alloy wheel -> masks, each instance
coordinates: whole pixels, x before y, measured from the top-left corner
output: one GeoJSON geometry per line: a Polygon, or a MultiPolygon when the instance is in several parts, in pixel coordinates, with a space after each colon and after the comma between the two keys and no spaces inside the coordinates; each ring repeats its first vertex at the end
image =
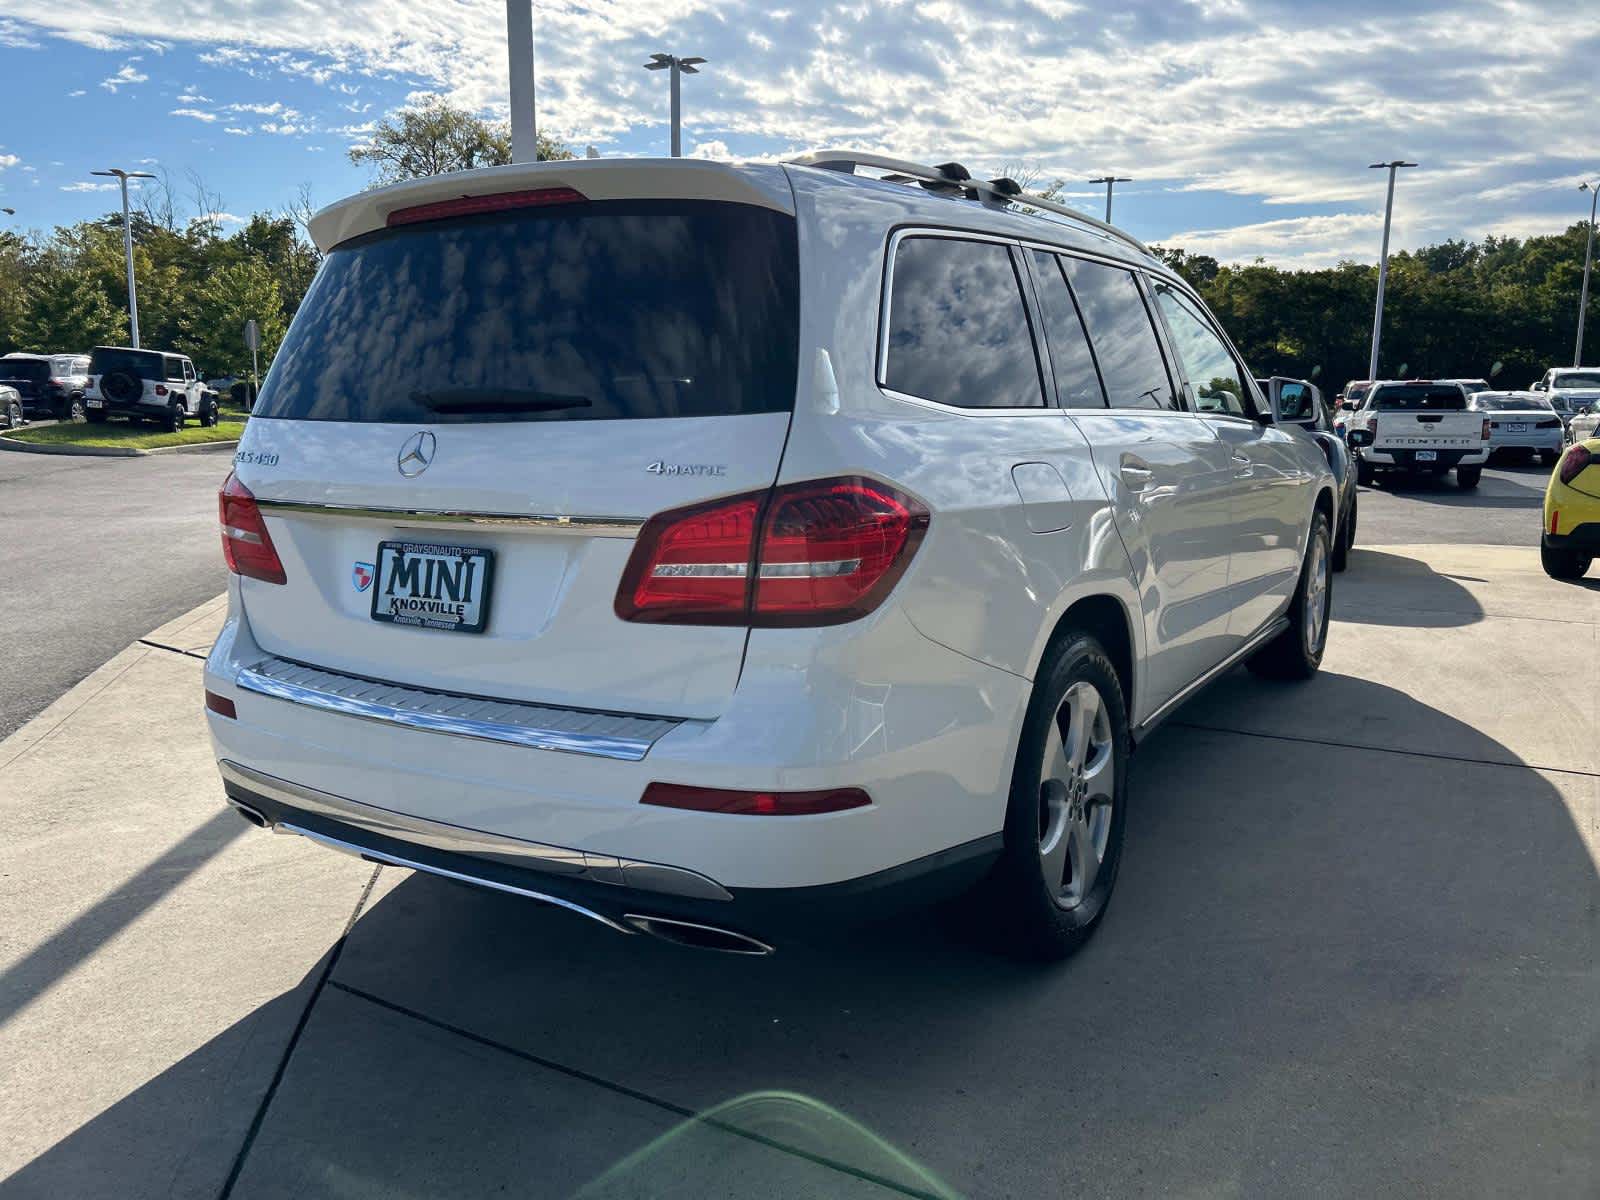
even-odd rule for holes
{"type": "Polygon", "coordinates": [[[1100,691],[1092,684],[1081,680],[1068,688],[1046,736],[1039,786],[1039,852],[1045,884],[1061,907],[1074,908],[1090,895],[1105,858],[1116,799],[1113,731],[1109,712],[1100,691]]]}

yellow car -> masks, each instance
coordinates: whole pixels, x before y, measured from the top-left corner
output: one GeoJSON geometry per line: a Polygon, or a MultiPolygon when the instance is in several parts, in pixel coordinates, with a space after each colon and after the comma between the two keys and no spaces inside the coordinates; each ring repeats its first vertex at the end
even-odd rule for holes
{"type": "Polygon", "coordinates": [[[1546,573],[1556,579],[1577,580],[1587,572],[1596,554],[1600,554],[1600,437],[1591,437],[1574,444],[1565,451],[1550,478],[1543,506],[1544,523],[1541,540],[1541,560],[1546,573]]]}

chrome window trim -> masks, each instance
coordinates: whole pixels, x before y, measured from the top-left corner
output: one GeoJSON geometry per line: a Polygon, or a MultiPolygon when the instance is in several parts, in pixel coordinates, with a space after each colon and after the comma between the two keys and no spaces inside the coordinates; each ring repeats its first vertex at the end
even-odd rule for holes
{"type": "MultiPolygon", "coordinates": [[[[723,901],[732,900],[732,894],[714,880],[690,869],[593,853],[501,835],[417,817],[352,800],[260,772],[224,758],[217,763],[224,781],[291,808],[336,820],[356,834],[364,832],[443,851],[473,856],[525,869],[662,894],[723,901]]],[[[457,876],[504,890],[516,890],[475,876],[457,876]]],[[[307,832],[289,821],[272,826],[297,833],[307,832]]],[[[400,864],[440,874],[440,869],[406,861],[400,864]]],[[[385,854],[359,846],[362,854],[385,854]]]]}
{"type": "Polygon", "coordinates": [[[633,735],[540,727],[536,722],[539,712],[571,713],[593,716],[613,715],[473,696],[378,682],[270,657],[240,671],[235,679],[236,686],[245,691],[340,715],[439,734],[631,762],[642,760],[658,739],[682,723],[676,719],[639,717],[640,722],[653,722],[658,728],[633,735]],[[368,686],[376,695],[399,692],[426,698],[426,708],[421,701],[405,704],[341,694],[275,677],[272,669],[285,667],[317,671],[368,686]],[[483,703],[503,709],[526,710],[524,721],[490,720],[454,715],[438,709],[483,703]]]}
{"type": "Polygon", "coordinates": [[[599,537],[634,538],[645,523],[644,519],[618,516],[485,512],[426,509],[411,509],[258,498],[255,503],[261,510],[312,516],[389,521],[396,524],[446,524],[535,528],[547,532],[599,537]]]}

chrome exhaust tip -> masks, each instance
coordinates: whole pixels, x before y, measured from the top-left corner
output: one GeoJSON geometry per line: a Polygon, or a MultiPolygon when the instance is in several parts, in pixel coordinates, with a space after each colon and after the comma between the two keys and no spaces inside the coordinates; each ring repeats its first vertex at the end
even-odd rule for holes
{"type": "Polygon", "coordinates": [[[264,814],[257,809],[230,796],[226,796],[227,803],[247,821],[258,828],[266,830],[272,828],[272,824],[264,814]]]}
{"type": "Polygon", "coordinates": [[[720,928],[664,917],[625,913],[623,920],[639,931],[677,945],[720,952],[756,956],[767,956],[775,952],[773,947],[751,936],[720,928]]]}

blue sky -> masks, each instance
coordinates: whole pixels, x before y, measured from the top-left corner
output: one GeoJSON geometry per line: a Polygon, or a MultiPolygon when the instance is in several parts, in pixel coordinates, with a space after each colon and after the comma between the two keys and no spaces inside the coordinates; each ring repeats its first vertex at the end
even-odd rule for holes
{"type": "MultiPolygon", "coordinates": [[[[773,5],[743,0],[594,0],[535,4],[540,125],[605,155],[665,153],[666,79],[639,68],[649,53],[663,48],[712,60],[684,86],[687,149],[714,156],[769,157],[818,145],[842,145],[1068,180],[1068,199],[1098,212],[1100,200],[1084,179],[1110,171],[1136,179],[1118,190],[1116,221],[1142,237],[1224,258],[1309,266],[1376,257],[1384,179],[1366,163],[1403,155],[1424,165],[1403,176],[1396,212],[1396,244],[1555,230],[1587,215],[1576,182],[1600,175],[1600,122],[1594,118],[1600,27],[1588,3],[1529,0],[1423,3],[1412,0],[1129,0],[1115,7],[1068,0],[864,0],[773,5]]],[[[324,205],[368,182],[345,154],[378,116],[420,93],[439,92],[488,115],[505,115],[504,3],[493,0],[0,0],[0,72],[8,100],[0,128],[0,204],[18,209],[8,226],[41,229],[102,213],[116,202],[88,172],[109,165],[166,172],[187,207],[196,175],[232,217],[287,206],[304,183],[324,205]]]]}

